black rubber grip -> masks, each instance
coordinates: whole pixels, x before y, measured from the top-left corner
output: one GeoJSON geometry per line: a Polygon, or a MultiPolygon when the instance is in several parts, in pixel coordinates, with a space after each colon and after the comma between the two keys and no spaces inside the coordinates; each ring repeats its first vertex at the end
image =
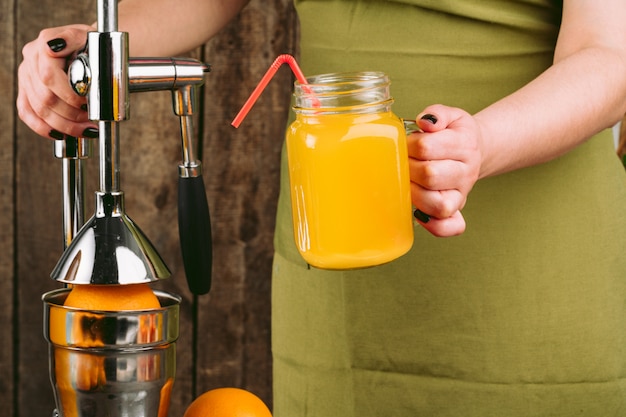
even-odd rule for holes
{"type": "Polygon", "coordinates": [[[179,177],[179,199],[178,203],[179,231],[182,255],[188,286],[191,292],[196,295],[203,295],[210,291],[212,276],[212,238],[209,209],[202,175],[197,177],[179,177]]]}

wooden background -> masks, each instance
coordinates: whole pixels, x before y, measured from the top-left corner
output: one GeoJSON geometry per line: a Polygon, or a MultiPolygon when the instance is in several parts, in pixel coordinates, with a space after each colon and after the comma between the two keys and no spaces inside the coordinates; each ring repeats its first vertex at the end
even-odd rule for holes
{"type": "MultiPolygon", "coordinates": [[[[214,236],[214,287],[208,296],[194,297],[188,292],[183,274],[177,231],[177,165],[181,158],[178,120],[171,111],[171,95],[167,92],[138,94],[131,97],[131,120],[121,124],[121,188],[125,193],[126,211],[152,241],[172,271],[172,277],[157,286],[182,296],[180,334],[177,350],[177,377],[169,416],[182,416],[185,408],[201,392],[219,386],[239,386],[255,392],[271,406],[270,289],[273,226],[278,188],[279,157],[289,104],[292,79],[288,69],[280,70],[240,129],[233,129],[230,122],[274,58],[281,53],[296,53],[297,21],[290,0],[253,0],[238,18],[214,40],[189,54],[213,65],[204,92],[204,109],[197,123],[214,236]]],[[[35,136],[17,117],[15,109],[16,77],[23,44],[35,38],[42,28],[80,22],[89,23],[95,19],[96,2],[60,0],[3,0],[0,4],[0,232],[0,407],[4,416],[34,417],[51,415],[54,405],[48,373],[47,346],[42,335],[42,294],[60,286],[48,277],[62,251],[61,162],[53,157],[53,142],[35,136]]],[[[93,213],[93,191],[97,190],[97,155],[88,162],[87,217],[93,213]]]]}

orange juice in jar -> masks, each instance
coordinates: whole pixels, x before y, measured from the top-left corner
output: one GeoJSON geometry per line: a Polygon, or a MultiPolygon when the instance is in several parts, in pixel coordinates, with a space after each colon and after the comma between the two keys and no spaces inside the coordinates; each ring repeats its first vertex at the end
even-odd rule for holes
{"type": "Polygon", "coordinates": [[[407,252],[413,244],[413,232],[405,129],[401,120],[391,112],[392,99],[389,92],[389,80],[385,74],[378,72],[330,74],[309,78],[309,84],[295,84],[295,107],[296,119],[288,129],[286,137],[295,242],[299,251],[307,262],[316,267],[328,269],[350,269],[378,265],[394,260],[407,252]]]}

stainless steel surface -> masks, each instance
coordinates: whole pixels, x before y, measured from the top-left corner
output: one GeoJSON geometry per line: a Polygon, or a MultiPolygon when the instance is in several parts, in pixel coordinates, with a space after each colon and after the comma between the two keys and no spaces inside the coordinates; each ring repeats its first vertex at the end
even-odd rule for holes
{"type": "Polygon", "coordinates": [[[99,121],[99,187],[101,192],[116,192],[120,191],[120,155],[119,124],[115,122],[103,121],[99,121]]]}
{"type": "MultiPolygon", "coordinates": [[[[172,90],[187,86],[201,86],[204,82],[204,74],[210,71],[209,65],[190,58],[175,58],[129,58],[128,73],[129,91],[133,93],[140,92],[172,90]]],[[[68,71],[69,80],[76,93],[82,96],[86,96],[90,87],[92,78],[88,53],[80,53],[70,65],[68,71]]]]}
{"type": "Polygon", "coordinates": [[[117,31],[118,27],[117,18],[117,0],[97,0],[97,30],[100,32],[112,32],[117,31]]]}
{"type": "Polygon", "coordinates": [[[96,212],[73,239],[69,247],[64,252],[51,274],[53,279],[67,284],[129,284],[150,282],[171,276],[169,270],[156,250],[141,230],[125,213],[122,192],[96,192],[96,212]]]}
{"type": "Polygon", "coordinates": [[[84,202],[84,164],[83,160],[88,158],[92,152],[92,141],[88,139],[71,137],[67,136],[65,140],[56,140],[54,144],[54,153],[56,157],[62,160],[63,227],[64,249],[68,247],[80,228],[83,226],[85,217],[84,202]]]}
{"type": "Polygon", "coordinates": [[[83,161],[78,159],[70,159],[64,158],[62,161],[62,176],[63,198],[63,225],[64,249],[70,245],[72,239],[83,225],[85,220],[84,199],[84,172],[83,161]]]}
{"type": "MultiPolygon", "coordinates": [[[[124,212],[124,195],[120,188],[120,147],[119,122],[129,119],[129,93],[134,92],[172,90],[174,111],[181,119],[185,175],[198,177],[201,173],[201,164],[194,159],[192,117],[195,106],[196,88],[203,84],[208,65],[188,58],[128,58],[128,34],[117,31],[117,0],[97,0],[97,31],[88,34],[86,47],[69,66],[68,73],[71,85],[79,95],[86,96],[89,119],[99,124],[99,189],[96,193],[95,213],[83,227],[77,230],[82,221],[83,184],[82,175],[83,142],[66,142],[55,145],[55,154],[64,161],[64,224],[66,248],[51,274],[53,279],[69,284],[88,285],[110,285],[144,283],[167,277],[171,274],[146,236],[124,212]]],[[[156,292],[162,308],[136,312],[110,312],[81,310],[62,306],[69,290],[61,289],[44,294],[44,335],[49,343],[50,375],[57,405],[53,414],[62,417],[163,417],[167,415],[170,392],[175,372],[175,342],[178,336],[178,321],[180,298],[163,292],[156,292]]]]}
{"type": "Polygon", "coordinates": [[[87,50],[89,66],[90,82],[87,94],[88,106],[88,113],[90,120],[99,121],[117,122],[129,119],[129,92],[128,67],[129,63],[128,50],[128,34],[121,32],[89,32],[87,42],[87,50]]]}
{"type": "Polygon", "coordinates": [[[181,97],[174,103],[181,115],[181,129],[186,159],[179,169],[187,176],[197,176],[201,174],[201,165],[193,159],[191,116],[194,108],[195,88],[204,82],[204,75],[209,69],[208,65],[186,58],[152,58],[128,59],[128,40],[126,34],[117,32],[93,32],[88,35],[87,50],[80,54],[70,66],[70,81],[76,91],[86,94],[90,119],[99,122],[99,190],[96,194],[96,213],[78,233],[73,229],[75,237],[52,272],[52,278],[65,283],[94,284],[115,284],[148,282],[167,277],[171,274],[165,264],[145,235],[124,212],[123,197],[120,186],[120,133],[119,122],[129,118],[127,93],[171,89],[175,97],[181,97]]]}
{"type": "MultiPolygon", "coordinates": [[[[120,191],[119,148],[119,126],[118,122],[100,121],[99,139],[100,191],[96,192],[95,213],[86,224],[82,225],[82,221],[71,219],[71,225],[66,227],[66,235],[65,240],[68,245],[51,274],[52,279],[69,284],[128,284],[150,282],[170,276],[170,271],[150,241],[134,222],[124,212],[124,194],[120,191]],[[76,224],[83,227],[76,232],[76,224]]],[[[72,217],[75,207],[83,206],[75,199],[69,198],[66,202],[67,215],[72,217]]],[[[74,192],[79,185],[74,182],[74,192]]],[[[72,190],[68,189],[68,195],[72,196],[72,190]]],[[[68,188],[72,186],[68,181],[68,188]]]]}
{"type": "Polygon", "coordinates": [[[54,153],[55,157],[60,159],[62,158],[80,160],[89,158],[92,154],[93,146],[93,142],[91,139],[71,137],[67,135],[65,140],[54,140],[54,153]]]}
{"type": "Polygon", "coordinates": [[[188,58],[131,58],[129,61],[129,80],[131,92],[155,91],[172,90],[188,86],[201,86],[204,82],[205,73],[209,72],[210,68],[207,64],[188,58]]]}
{"type": "Polygon", "coordinates": [[[182,152],[182,164],[179,165],[179,176],[183,178],[197,177],[202,175],[202,166],[200,161],[195,159],[194,145],[193,118],[194,110],[197,106],[197,87],[190,85],[186,85],[176,89],[172,93],[173,105],[174,113],[180,117],[182,152]]]}
{"type": "MultiPolygon", "coordinates": [[[[204,74],[209,71],[209,66],[195,60],[184,58],[140,58],[127,61],[127,52],[116,52],[116,47],[121,42],[110,42],[111,37],[123,40],[114,33],[90,33],[86,52],[78,56],[71,66],[70,79],[76,90],[87,91],[90,118],[99,121],[99,190],[96,194],[96,213],[78,233],[73,229],[75,237],[51,274],[53,279],[66,283],[93,284],[112,284],[148,282],[168,277],[171,273],[148,239],[123,211],[123,195],[120,186],[120,129],[118,121],[127,118],[127,108],[122,112],[118,107],[126,107],[127,100],[119,98],[129,92],[172,90],[173,112],[180,117],[183,161],[179,166],[179,176],[183,178],[198,177],[202,175],[202,163],[195,158],[193,142],[193,117],[197,102],[197,89],[204,81],[204,74]],[[128,77],[119,76],[110,68],[127,67],[128,77]],[[121,62],[112,66],[102,62],[102,58],[109,56],[121,62]],[[111,75],[103,78],[103,72],[111,75]],[[100,53],[94,55],[94,49],[100,53]],[[106,51],[101,50],[104,44],[106,51]]],[[[122,48],[127,50],[126,39],[122,48]]]]}
{"type": "Polygon", "coordinates": [[[91,82],[91,73],[88,60],[88,55],[84,53],[80,53],[75,60],[71,62],[68,68],[68,76],[70,84],[76,93],[81,96],[87,96],[91,82]]]}
{"type": "Polygon", "coordinates": [[[155,291],[162,308],[142,311],[121,311],[109,312],[84,310],[62,306],[69,290],[61,289],[44,294],[44,335],[49,345],[50,377],[60,417],[159,417],[167,415],[170,391],[174,381],[176,364],[176,341],[178,337],[179,310],[180,298],[164,292],[155,291]]]}

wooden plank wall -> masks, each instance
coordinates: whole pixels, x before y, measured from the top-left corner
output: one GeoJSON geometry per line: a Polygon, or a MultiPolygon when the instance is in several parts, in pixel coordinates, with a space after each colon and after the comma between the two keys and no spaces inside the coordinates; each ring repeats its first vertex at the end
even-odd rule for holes
{"type": "MultiPolygon", "coordinates": [[[[209,296],[193,297],[186,288],[180,255],[177,226],[177,165],[181,157],[178,119],[172,114],[170,93],[164,92],[139,94],[131,96],[131,120],[121,124],[121,188],[125,192],[126,212],[151,239],[172,271],[172,277],[155,286],[181,295],[181,335],[177,347],[177,377],[169,416],[181,416],[196,394],[218,386],[239,386],[255,392],[271,406],[270,283],[273,226],[278,188],[279,157],[290,99],[292,77],[287,68],[279,72],[240,129],[236,130],[229,123],[273,60],[279,53],[296,53],[297,23],[291,0],[254,0],[218,37],[189,54],[213,65],[203,95],[204,109],[196,122],[214,234],[214,286],[209,296]]],[[[17,119],[15,108],[17,66],[21,59],[21,47],[45,27],[95,20],[96,0],[80,2],[65,0],[6,0],[0,4],[0,188],[0,321],[0,340],[0,402],[5,416],[26,417],[50,415],[54,406],[48,374],[47,346],[42,336],[42,294],[60,286],[48,277],[62,251],[61,208],[61,162],[53,157],[52,142],[39,138],[17,119]]],[[[97,187],[97,154],[88,162],[87,215],[93,214],[93,192],[97,187]]]]}
{"type": "Polygon", "coordinates": [[[15,56],[14,7],[17,2],[0,2],[0,92],[3,97],[0,101],[0,278],[0,376],[0,403],[6,416],[12,416],[14,408],[14,395],[15,391],[14,382],[15,369],[13,363],[15,344],[10,342],[14,339],[15,318],[14,313],[14,281],[15,277],[14,246],[15,238],[14,217],[14,170],[15,166],[14,153],[15,146],[14,142],[15,124],[12,98],[15,94],[15,84],[14,80],[15,56]]]}

